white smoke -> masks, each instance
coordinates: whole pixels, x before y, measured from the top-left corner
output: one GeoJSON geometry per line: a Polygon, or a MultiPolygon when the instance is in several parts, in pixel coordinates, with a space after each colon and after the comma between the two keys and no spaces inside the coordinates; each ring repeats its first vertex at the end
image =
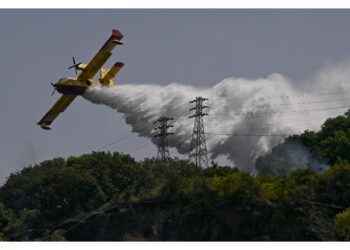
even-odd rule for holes
{"type": "Polygon", "coordinates": [[[317,130],[326,118],[342,114],[350,108],[350,62],[343,62],[332,66],[328,66],[319,71],[313,78],[300,82],[296,82],[279,74],[272,74],[265,78],[254,79],[242,78],[227,78],[210,88],[200,88],[177,83],[171,83],[165,86],[150,84],[124,84],[109,88],[103,88],[99,87],[88,90],[84,97],[94,103],[106,105],[124,114],[126,123],[131,125],[134,132],[152,139],[156,143],[153,136],[154,121],[163,115],[175,118],[172,131],[176,134],[169,136],[169,147],[175,147],[180,154],[188,153],[193,127],[193,119],[188,119],[190,106],[189,101],[199,96],[210,99],[206,104],[210,108],[206,111],[209,115],[204,118],[208,151],[213,159],[219,156],[226,156],[235,166],[254,173],[254,163],[257,157],[267,152],[275,145],[285,138],[284,134],[299,133],[307,129],[317,130]]]}

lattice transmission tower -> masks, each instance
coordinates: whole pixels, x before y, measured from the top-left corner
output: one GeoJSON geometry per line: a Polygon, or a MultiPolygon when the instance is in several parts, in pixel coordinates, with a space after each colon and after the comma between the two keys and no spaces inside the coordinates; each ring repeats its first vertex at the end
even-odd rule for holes
{"type": "Polygon", "coordinates": [[[169,163],[170,156],[168,146],[168,141],[167,137],[175,133],[170,133],[169,134],[168,129],[174,126],[168,124],[169,121],[174,120],[174,118],[167,117],[165,116],[161,116],[158,120],[154,122],[154,124],[158,124],[159,126],[154,128],[154,130],[159,131],[159,133],[153,137],[159,137],[158,145],[157,158],[158,159],[165,163],[169,163]]]}
{"type": "Polygon", "coordinates": [[[188,117],[190,118],[194,118],[194,124],[191,142],[190,145],[189,162],[194,164],[199,167],[208,167],[208,162],[206,145],[206,141],[204,129],[203,116],[209,115],[207,113],[203,113],[203,109],[208,108],[208,106],[203,106],[203,102],[209,99],[201,97],[195,97],[197,98],[191,101],[190,100],[190,104],[194,103],[196,105],[189,110],[191,111],[195,110],[195,114],[188,117]]]}

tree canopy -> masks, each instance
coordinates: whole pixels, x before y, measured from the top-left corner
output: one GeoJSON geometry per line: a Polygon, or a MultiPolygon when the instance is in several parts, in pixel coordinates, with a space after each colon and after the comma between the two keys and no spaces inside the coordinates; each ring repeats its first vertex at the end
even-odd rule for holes
{"type": "Polygon", "coordinates": [[[350,110],[343,115],[327,119],[321,127],[320,131],[316,132],[307,130],[299,135],[294,135],[286,138],[284,142],[273,148],[271,152],[258,158],[256,162],[256,167],[260,175],[287,175],[296,169],[300,169],[311,168],[317,171],[321,171],[338,162],[350,162],[350,110]]]}
{"type": "Polygon", "coordinates": [[[164,165],[156,159],[146,159],[138,162],[130,156],[116,152],[94,152],[65,159],[57,158],[26,167],[21,170],[11,174],[0,188],[0,240],[241,240],[288,240],[350,240],[349,219],[350,194],[349,135],[350,115],[348,111],[344,116],[328,119],[319,132],[306,131],[302,134],[287,138],[284,143],[276,146],[269,154],[258,159],[257,164],[259,175],[255,176],[232,167],[215,164],[209,168],[201,169],[181,159],[171,159],[169,164],[164,165]]]}

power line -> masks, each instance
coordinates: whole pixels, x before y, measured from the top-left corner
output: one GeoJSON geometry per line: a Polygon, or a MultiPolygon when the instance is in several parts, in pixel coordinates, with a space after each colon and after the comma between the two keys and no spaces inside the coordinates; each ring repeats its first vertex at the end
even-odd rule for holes
{"type": "Polygon", "coordinates": [[[129,154],[134,153],[138,151],[143,148],[144,148],[149,145],[154,144],[150,141],[145,141],[143,144],[142,142],[140,146],[139,142],[137,145],[139,146],[137,147],[131,151],[128,151],[125,153],[129,154]]]}
{"type": "MultiPolygon", "coordinates": [[[[242,113],[237,113],[230,115],[233,116],[240,116],[248,118],[253,118],[273,115],[278,114],[291,114],[296,115],[314,111],[316,112],[332,110],[350,108],[350,105],[346,105],[342,106],[324,108],[310,109],[298,110],[294,110],[274,111],[258,111],[242,113]]],[[[218,115],[214,116],[210,116],[210,118],[207,118],[206,121],[216,121],[223,117],[227,118],[230,116],[226,115],[218,115]]],[[[176,119],[176,123],[187,123],[187,119],[184,117],[182,117],[181,116],[176,119]]],[[[224,122],[231,122],[229,121],[220,119],[223,120],[219,123],[224,122]]],[[[294,116],[292,120],[296,120],[294,116]]]]}
{"type": "MultiPolygon", "coordinates": [[[[262,96],[252,100],[257,100],[259,101],[267,99],[293,99],[310,98],[321,97],[325,96],[338,95],[345,95],[346,93],[350,93],[350,90],[346,91],[342,91],[328,92],[321,92],[309,94],[288,95],[272,96],[262,96]]],[[[225,98],[225,96],[221,96],[219,97],[226,100],[230,100],[237,101],[236,99],[229,98],[225,98]]]]}
{"type": "MultiPolygon", "coordinates": [[[[111,143],[109,143],[105,145],[103,145],[102,149],[104,149],[113,145],[115,145],[123,141],[133,135],[134,134],[128,134],[130,135],[125,135],[122,137],[116,140],[112,140],[114,141],[111,143]]],[[[45,176],[48,177],[55,177],[55,174],[51,175],[45,176]]],[[[16,183],[13,183],[9,186],[11,187],[16,185],[16,183]]],[[[85,150],[78,154],[84,153],[88,150],[85,150]]],[[[95,148],[95,150],[99,150],[97,149],[95,148]]],[[[8,184],[7,187],[8,189],[8,184]]],[[[100,142],[99,144],[101,144],[100,142]]],[[[57,176],[59,176],[58,174],[57,176]]],[[[1,186],[0,188],[1,190],[1,186]]]]}
{"type": "MultiPolygon", "coordinates": [[[[350,99],[350,98],[344,98],[342,99],[333,99],[329,100],[313,101],[304,102],[292,103],[283,103],[273,104],[275,103],[269,104],[264,104],[258,105],[250,104],[246,106],[250,107],[265,107],[282,106],[300,105],[302,105],[306,104],[306,105],[324,103],[338,102],[345,101],[349,101],[350,99]]],[[[239,107],[244,107],[245,105],[234,104],[234,106],[239,107]]],[[[233,100],[225,100],[228,101],[235,101],[233,100]]]]}
{"type": "MultiPolygon", "coordinates": [[[[344,105],[346,106],[341,106],[326,108],[313,109],[303,110],[292,110],[282,111],[256,112],[250,112],[242,113],[232,114],[232,116],[241,116],[254,117],[264,115],[285,114],[283,113],[303,113],[312,112],[323,111],[339,109],[350,108],[350,105],[344,105]]],[[[215,116],[208,119],[210,119],[215,120],[220,117],[226,117],[227,119],[227,115],[223,115],[221,116],[215,116]]]]}
{"type": "Polygon", "coordinates": [[[245,137],[243,136],[252,137],[261,137],[265,136],[270,137],[285,137],[293,135],[294,134],[243,134],[227,133],[209,133],[211,132],[207,133],[206,134],[222,136],[240,136],[245,137]]]}
{"type": "MultiPolygon", "coordinates": [[[[134,152],[152,143],[148,141],[146,145],[142,145],[142,147],[140,146],[136,148],[133,152],[134,152]]],[[[84,220],[79,220],[79,222],[78,222],[72,226],[68,229],[67,228],[66,233],[69,229],[70,230],[83,221],[85,220],[83,219],[84,220]]],[[[48,224],[47,224],[38,229],[36,230],[40,230],[45,229],[48,224]]],[[[144,176],[142,176],[135,180],[135,183],[141,180],[144,176]]],[[[13,200],[5,203],[9,204],[12,203],[18,199],[16,198],[17,199],[11,199],[13,200]]],[[[50,222],[49,224],[56,223],[62,221],[61,219],[59,220],[54,221],[56,222],[50,222]]],[[[22,196],[25,195],[31,194],[30,192],[26,192],[21,194],[22,196]]],[[[90,212],[90,214],[94,212],[98,211],[102,208],[100,207],[98,208],[92,212],[90,212]]],[[[25,229],[24,231],[20,232],[20,234],[26,231],[25,229]]],[[[76,215],[71,216],[74,217],[76,217],[76,215]]],[[[33,191],[32,193],[34,193],[33,191]]]]}
{"type": "MultiPolygon", "coordinates": [[[[219,135],[232,136],[277,136],[286,137],[292,134],[272,134],[266,133],[256,134],[240,133],[234,132],[236,133],[203,133],[205,140],[205,134],[219,135]]],[[[264,114],[288,113],[312,112],[313,111],[322,111],[338,109],[345,108],[349,108],[350,106],[343,106],[339,107],[335,107],[318,109],[300,110],[293,110],[282,112],[269,112],[264,114]]],[[[106,142],[103,142],[92,147],[97,147],[101,150],[105,149],[118,143],[119,143],[133,135],[126,135],[121,137],[119,136],[111,142],[104,144],[106,142]]],[[[309,95],[309,97],[305,96],[290,96],[268,97],[263,97],[257,100],[271,99],[276,98],[286,99],[315,97],[314,93],[313,95],[309,95]]],[[[304,104],[308,104],[326,102],[324,103],[336,101],[337,100],[324,100],[323,101],[315,102],[293,103],[290,105],[304,104]]],[[[344,91],[340,92],[321,93],[321,95],[343,95],[345,93],[350,91],[344,91]]],[[[244,113],[242,114],[234,114],[235,116],[239,115],[250,116],[255,115],[252,113],[244,113]]],[[[217,121],[221,121],[213,116],[210,120],[217,121]]],[[[258,114],[262,114],[265,112],[256,113],[255,116],[258,114]]],[[[339,99],[338,101],[346,100],[348,99],[339,99]]],[[[139,149],[143,148],[143,145],[138,147],[139,149]]],[[[283,104],[278,104],[275,106],[279,106],[283,104]]],[[[48,178],[56,176],[52,175],[48,178]]],[[[61,174],[56,174],[57,177],[61,174]]],[[[230,100],[229,98],[225,100],[230,100]]],[[[123,117],[119,119],[124,119],[123,117]]],[[[203,130],[204,132],[204,125],[203,130]]],[[[230,99],[233,100],[235,99],[230,99]]],[[[205,150],[206,152],[206,147],[205,150]]]]}
{"type": "Polygon", "coordinates": [[[318,122],[310,123],[310,121],[305,121],[304,119],[304,122],[298,122],[292,123],[294,122],[275,124],[261,124],[261,126],[260,127],[260,123],[251,123],[245,122],[234,124],[233,125],[231,120],[231,124],[228,124],[224,122],[220,123],[220,125],[216,126],[217,125],[211,126],[212,125],[206,126],[206,128],[225,129],[225,128],[233,130],[237,130],[237,127],[241,128],[245,128],[247,129],[243,131],[257,131],[275,129],[281,129],[300,128],[317,127],[315,126],[319,127],[322,125],[318,122]]]}
{"type": "Polygon", "coordinates": [[[104,147],[101,147],[95,150],[103,150],[112,146],[116,146],[114,145],[118,144],[123,141],[131,137],[132,136],[134,136],[134,134],[130,134],[126,135],[119,139],[114,141],[113,142],[103,146],[104,147]]]}
{"type": "MultiPolygon", "coordinates": [[[[52,184],[52,182],[48,181],[45,183],[40,183],[39,182],[40,186],[37,186],[37,184],[33,184],[30,188],[31,189],[26,192],[21,193],[11,199],[1,199],[1,201],[5,204],[10,204],[16,201],[21,197],[36,193],[38,191],[39,191],[42,186],[46,186],[50,184],[52,184]]],[[[136,148],[127,152],[126,154],[130,154],[139,150],[151,144],[151,142],[147,141],[146,142],[139,145],[139,143],[138,143],[136,148]]],[[[61,173],[57,173],[49,175],[43,176],[47,179],[53,178],[57,178],[65,175],[67,173],[63,171],[59,172],[61,173]]],[[[6,187],[6,192],[2,191],[0,194],[5,195],[9,194],[16,188],[10,188],[13,186],[19,182],[15,183],[12,183],[10,187],[6,187]]],[[[4,187],[3,185],[0,189],[4,187]]]]}

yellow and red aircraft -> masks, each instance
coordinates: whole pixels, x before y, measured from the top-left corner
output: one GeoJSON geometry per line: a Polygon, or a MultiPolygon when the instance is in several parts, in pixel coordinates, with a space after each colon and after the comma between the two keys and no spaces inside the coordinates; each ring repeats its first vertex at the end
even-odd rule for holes
{"type": "Polygon", "coordinates": [[[37,124],[42,128],[47,130],[51,129],[49,126],[56,118],[59,114],[65,110],[78,95],[84,94],[87,89],[96,86],[103,86],[107,87],[115,85],[112,80],[120,70],[124,64],[120,62],[115,63],[111,69],[106,69],[102,68],[103,65],[112,54],[112,50],[118,45],[123,45],[120,41],[123,37],[122,33],[117,30],[112,30],[112,35],[88,64],[76,63],[73,57],[73,65],[69,68],[74,68],[77,74],[78,69],[82,72],[76,77],[61,78],[56,84],[51,83],[54,88],[54,92],[52,94],[56,91],[63,94],[60,98],[37,124]],[[100,69],[100,76],[98,80],[92,79],[100,69]]]}

